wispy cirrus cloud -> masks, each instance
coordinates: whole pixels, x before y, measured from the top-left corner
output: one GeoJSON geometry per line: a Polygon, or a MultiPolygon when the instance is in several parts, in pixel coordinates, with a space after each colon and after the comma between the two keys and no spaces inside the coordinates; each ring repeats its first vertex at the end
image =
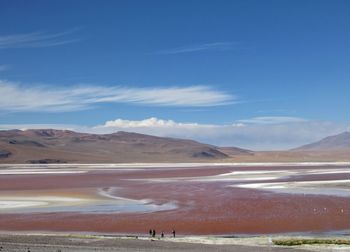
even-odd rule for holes
{"type": "Polygon", "coordinates": [[[155,54],[175,54],[188,53],[202,51],[221,51],[230,50],[234,49],[237,44],[236,42],[217,42],[213,43],[208,43],[192,45],[185,46],[156,51],[155,54]]]}
{"type": "Polygon", "coordinates": [[[0,103],[0,110],[13,112],[20,111],[45,111],[54,112],[83,110],[102,103],[119,103],[136,104],[156,106],[202,107],[224,105],[238,101],[235,96],[222,91],[216,90],[207,86],[166,87],[158,87],[134,88],[119,86],[72,86],[68,88],[56,88],[52,86],[43,85],[23,84],[0,80],[0,92],[1,96],[0,103]]]}
{"type": "Polygon", "coordinates": [[[0,34],[0,49],[15,48],[23,48],[44,47],[49,47],[62,45],[72,43],[79,41],[80,40],[76,37],[74,35],[78,29],[71,29],[66,31],[58,33],[35,32],[29,33],[14,34],[4,35],[0,34]]]}
{"type": "Polygon", "coordinates": [[[279,124],[286,123],[305,122],[306,120],[306,119],[298,117],[279,116],[264,116],[260,117],[255,117],[247,119],[242,119],[237,121],[241,123],[260,124],[279,124]]]}

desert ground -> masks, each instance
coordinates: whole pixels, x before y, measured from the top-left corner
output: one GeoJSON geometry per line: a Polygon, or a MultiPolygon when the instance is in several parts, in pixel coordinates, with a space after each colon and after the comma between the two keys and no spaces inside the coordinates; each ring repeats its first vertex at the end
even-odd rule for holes
{"type": "Polygon", "coordinates": [[[204,252],[209,251],[221,251],[250,252],[258,252],[305,251],[309,251],[303,249],[280,247],[274,247],[270,245],[242,245],[229,243],[213,244],[215,243],[206,244],[190,241],[186,241],[180,237],[176,242],[166,238],[162,240],[158,239],[151,239],[143,237],[139,238],[131,237],[99,237],[95,236],[85,237],[73,235],[22,235],[18,234],[16,235],[2,234],[0,237],[0,241],[1,251],[13,252],[22,251],[51,252],[77,252],[104,251],[108,252],[131,251],[149,252],[150,251],[167,251],[171,252],[184,251],[204,252]]]}

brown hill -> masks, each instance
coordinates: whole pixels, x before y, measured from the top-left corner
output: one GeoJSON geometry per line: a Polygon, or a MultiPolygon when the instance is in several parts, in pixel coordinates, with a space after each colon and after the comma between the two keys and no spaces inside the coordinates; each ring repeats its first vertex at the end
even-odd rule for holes
{"type": "Polygon", "coordinates": [[[330,136],[323,139],[314,143],[309,144],[299,147],[293,150],[302,151],[329,151],[346,150],[350,150],[350,132],[343,132],[343,133],[336,135],[330,136]]]}
{"type": "Polygon", "coordinates": [[[225,159],[235,154],[240,155],[250,154],[249,151],[237,148],[229,148],[221,149],[215,146],[184,139],[166,138],[127,132],[119,132],[111,134],[95,134],[81,133],[65,130],[42,129],[38,130],[25,130],[27,131],[16,130],[0,131],[0,163],[107,163],[130,162],[196,162],[225,159]]]}

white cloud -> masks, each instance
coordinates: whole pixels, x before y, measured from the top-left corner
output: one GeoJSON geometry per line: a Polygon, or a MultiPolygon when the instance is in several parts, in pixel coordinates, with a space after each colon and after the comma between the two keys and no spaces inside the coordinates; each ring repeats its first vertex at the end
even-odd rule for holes
{"type": "Polygon", "coordinates": [[[37,47],[49,47],[61,45],[75,42],[79,40],[79,39],[70,36],[78,29],[72,29],[70,30],[59,33],[50,33],[38,32],[18,34],[4,35],[0,35],[0,49],[12,48],[37,47]]]}
{"type": "Polygon", "coordinates": [[[129,120],[117,119],[112,121],[108,121],[103,125],[96,126],[91,128],[91,131],[97,133],[111,133],[117,131],[128,131],[159,136],[170,137],[184,138],[193,139],[200,139],[203,131],[205,135],[212,130],[218,129],[218,125],[205,124],[176,122],[172,120],[164,120],[153,117],[143,120],[135,121],[129,120]]]}
{"type": "Polygon", "coordinates": [[[153,127],[157,127],[166,128],[170,127],[183,128],[190,128],[195,127],[195,128],[200,126],[203,127],[210,127],[213,125],[200,125],[196,123],[178,123],[172,120],[166,120],[158,119],[154,117],[153,117],[143,120],[137,121],[118,119],[110,121],[107,121],[104,125],[99,127],[107,127],[128,128],[134,128],[153,127]]]}
{"type": "Polygon", "coordinates": [[[108,96],[99,98],[94,101],[98,102],[120,102],[135,103],[157,105],[184,106],[207,106],[224,105],[230,103],[232,103],[235,97],[220,91],[215,90],[207,86],[190,86],[188,87],[166,87],[168,88],[161,87],[139,88],[127,88],[119,87],[110,89],[112,92],[108,96]]]}
{"type": "Polygon", "coordinates": [[[205,51],[214,50],[219,51],[230,50],[234,48],[234,46],[238,43],[228,42],[217,42],[213,43],[209,43],[193,45],[180,47],[162,50],[155,53],[158,54],[173,54],[188,53],[200,51],[205,51]]]}
{"type": "Polygon", "coordinates": [[[152,117],[144,120],[127,120],[119,119],[108,121],[102,125],[91,127],[75,125],[4,125],[0,125],[0,129],[9,129],[50,128],[74,130],[80,132],[84,132],[101,134],[112,133],[118,131],[126,131],[165,137],[171,137],[191,139],[206,143],[222,146],[235,146],[255,150],[274,150],[289,149],[319,140],[327,136],[333,135],[350,130],[350,125],[344,125],[336,123],[323,121],[314,121],[308,120],[291,122],[262,124],[234,122],[226,125],[189,123],[185,122],[178,122],[171,120],[163,120],[152,117]]]}
{"type": "Polygon", "coordinates": [[[86,109],[97,104],[104,103],[127,103],[160,106],[179,106],[198,107],[224,105],[235,101],[235,96],[204,86],[168,87],[130,88],[115,86],[106,87],[96,86],[78,86],[58,89],[53,87],[27,84],[27,85],[1,80],[0,81],[0,92],[1,96],[0,103],[0,110],[7,111],[70,111],[86,109]]]}

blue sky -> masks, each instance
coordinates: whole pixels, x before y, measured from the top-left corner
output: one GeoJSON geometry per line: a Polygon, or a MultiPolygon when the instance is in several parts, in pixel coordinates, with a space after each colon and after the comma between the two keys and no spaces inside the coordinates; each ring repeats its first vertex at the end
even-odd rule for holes
{"type": "Polygon", "coordinates": [[[280,149],[292,147],[349,129],[350,57],[350,2],[345,0],[272,1],[72,1],[5,1],[0,2],[0,128],[54,127],[101,133],[123,130],[167,136],[185,137],[220,145],[235,145],[256,149],[280,149]]]}

